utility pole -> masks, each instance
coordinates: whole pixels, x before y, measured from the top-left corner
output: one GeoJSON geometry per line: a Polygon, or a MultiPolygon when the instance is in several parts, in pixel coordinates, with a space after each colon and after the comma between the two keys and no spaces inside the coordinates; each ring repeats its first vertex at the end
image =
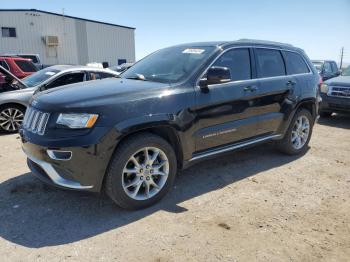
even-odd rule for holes
{"type": "Polygon", "coordinates": [[[340,63],[340,71],[342,68],[343,61],[344,51],[344,47],[341,48],[340,63]]]}

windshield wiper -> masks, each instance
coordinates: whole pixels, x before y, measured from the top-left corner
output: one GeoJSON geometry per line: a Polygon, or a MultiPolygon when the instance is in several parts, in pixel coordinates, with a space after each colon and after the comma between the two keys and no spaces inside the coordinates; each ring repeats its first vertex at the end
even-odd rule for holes
{"type": "Polygon", "coordinates": [[[137,80],[147,81],[144,75],[135,73],[133,76],[126,77],[126,79],[130,79],[137,80]]]}

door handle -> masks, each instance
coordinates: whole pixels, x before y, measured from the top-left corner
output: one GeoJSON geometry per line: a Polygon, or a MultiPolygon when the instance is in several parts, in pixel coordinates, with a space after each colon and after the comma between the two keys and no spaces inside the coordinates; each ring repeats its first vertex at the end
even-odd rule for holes
{"type": "Polygon", "coordinates": [[[259,89],[255,86],[246,86],[248,87],[244,87],[244,91],[247,92],[254,92],[258,90],[259,89]]]}
{"type": "Polygon", "coordinates": [[[296,84],[296,82],[291,80],[289,80],[286,84],[287,86],[294,87],[296,84]]]}

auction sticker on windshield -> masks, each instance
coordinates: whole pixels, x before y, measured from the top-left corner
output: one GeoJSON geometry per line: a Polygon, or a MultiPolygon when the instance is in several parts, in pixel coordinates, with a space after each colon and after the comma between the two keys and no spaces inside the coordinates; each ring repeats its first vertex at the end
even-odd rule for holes
{"type": "Polygon", "coordinates": [[[55,72],[49,72],[51,71],[47,72],[44,74],[52,76],[56,74],[55,72]]]}
{"type": "Polygon", "coordinates": [[[186,49],[181,53],[188,54],[201,54],[206,50],[202,49],[186,49]]]}

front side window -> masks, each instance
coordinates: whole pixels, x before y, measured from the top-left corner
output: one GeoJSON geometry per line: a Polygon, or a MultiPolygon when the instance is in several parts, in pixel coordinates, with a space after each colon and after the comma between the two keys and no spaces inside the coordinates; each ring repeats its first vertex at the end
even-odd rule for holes
{"type": "Polygon", "coordinates": [[[51,84],[49,84],[47,88],[49,89],[60,86],[77,83],[85,81],[84,80],[84,73],[80,72],[82,73],[70,73],[62,76],[53,81],[51,84]]]}
{"type": "Polygon", "coordinates": [[[339,71],[336,63],[334,62],[332,62],[331,65],[333,73],[337,73],[339,71]]]}
{"type": "Polygon", "coordinates": [[[250,57],[249,50],[245,48],[243,49],[235,49],[228,51],[221,56],[213,65],[214,66],[226,67],[230,69],[231,74],[231,78],[233,81],[246,80],[251,79],[251,74],[250,57]]]}
{"type": "Polygon", "coordinates": [[[2,37],[16,37],[16,28],[7,27],[3,27],[1,28],[2,32],[2,37]]]}
{"type": "Polygon", "coordinates": [[[200,68],[201,65],[213,54],[216,49],[216,46],[195,46],[189,47],[183,46],[177,46],[160,50],[148,56],[137,63],[121,75],[122,78],[137,79],[165,83],[176,83],[185,80],[193,73],[200,68]]]}
{"type": "Polygon", "coordinates": [[[323,67],[323,63],[321,62],[314,61],[312,62],[314,66],[318,72],[321,72],[323,67]]]}
{"type": "Polygon", "coordinates": [[[257,62],[258,71],[258,75],[260,78],[281,76],[285,75],[285,68],[283,59],[280,51],[279,50],[267,49],[261,49],[259,48],[255,50],[257,62]]]}
{"type": "Polygon", "coordinates": [[[286,66],[287,72],[289,75],[298,74],[308,73],[310,72],[308,67],[306,63],[303,58],[299,54],[294,52],[284,51],[285,57],[286,66]]]}
{"type": "Polygon", "coordinates": [[[36,72],[37,70],[37,69],[33,64],[32,62],[24,60],[15,60],[16,65],[24,72],[36,72]]]}

